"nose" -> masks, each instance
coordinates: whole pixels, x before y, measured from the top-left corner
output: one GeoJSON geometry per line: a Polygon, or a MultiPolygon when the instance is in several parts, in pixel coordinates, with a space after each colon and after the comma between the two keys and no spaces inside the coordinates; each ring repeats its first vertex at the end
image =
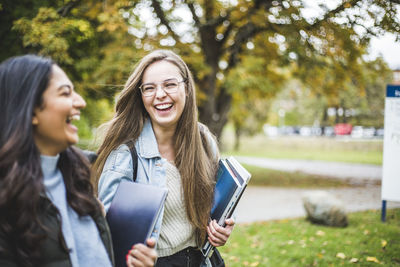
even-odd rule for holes
{"type": "Polygon", "coordinates": [[[82,108],[86,107],[86,103],[85,101],[78,93],[74,92],[73,106],[78,109],[82,109],[82,108]]]}
{"type": "Polygon", "coordinates": [[[163,88],[163,85],[159,84],[158,84],[156,88],[156,98],[161,98],[167,95],[166,94],[166,93],[163,88]]]}

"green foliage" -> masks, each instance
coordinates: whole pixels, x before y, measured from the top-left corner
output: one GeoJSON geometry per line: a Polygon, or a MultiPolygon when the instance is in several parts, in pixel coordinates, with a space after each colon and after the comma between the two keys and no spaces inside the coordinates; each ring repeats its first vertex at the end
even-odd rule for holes
{"type": "Polygon", "coordinates": [[[386,223],[380,222],[380,210],[373,210],[348,214],[349,226],[345,228],[328,227],[311,224],[302,218],[296,219],[237,225],[226,245],[219,249],[228,266],[281,266],[374,266],[378,265],[389,266],[398,266],[400,262],[399,252],[400,244],[398,237],[400,230],[400,209],[388,210],[388,219],[386,223]]]}
{"type": "MultiPolygon", "coordinates": [[[[172,49],[183,57],[193,72],[198,88],[200,118],[219,136],[229,117],[236,125],[239,131],[253,133],[257,131],[268,116],[266,112],[271,104],[271,100],[282,87],[283,81],[289,79],[293,73],[307,85],[308,89],[330,106],[340,106],[347,97],[340,92],[358,90],[370,100],[359,104],[366,107],[372,103],[374,93],[367,88],[377,88],[376,80],[366,78],[372,76],[361,70],[365,64],[362,59],[371,36],[380,34],[386,31],[399,35],[399,21],[395,11],[398,6],[395,2],[360,0],[340,2],[335,9],[322,8],[320,16],[312,19],[304,17],[302,11],[304,1],[153,1],[147,0],[135,1],[115,0],[103,1],[87,0],[49,1],[3,0],[0,10],[0,61],[17,54],[38,53],[54,58],[68,74],[78,90],[87,99],[99,100],[104,98],[112,104],[116,94],[121,88],[137,60],[152,49],[161,48],[172,49]],[[372,21],[373,25],[366,30],[353,31],[356,26],[365,25],[372,21]],[[151,14],[145,18],[142,14],[151,14]]],[[[368,118],[371,122],[375,119],[371,113],[368,118]]],[[[90,127],[98,126],[89,120],[90,127]]]]}
{"type": "Polygon", "coordinates": [[[40,8],[36,17],[31,20],[27,18],[22,18],[14,22],[14,26],[12,29],[20,32],[23,36],[23,45],[26,47],[33,47],[38,54],[50,56],[57,62],[61,64],[72,64],[73,60],[69,54],[70,44],[78,44],[84,42],[93,37],[94,34],[89,22],[81,19],[71,19],[60,16],[54,8],[40,8]]]}

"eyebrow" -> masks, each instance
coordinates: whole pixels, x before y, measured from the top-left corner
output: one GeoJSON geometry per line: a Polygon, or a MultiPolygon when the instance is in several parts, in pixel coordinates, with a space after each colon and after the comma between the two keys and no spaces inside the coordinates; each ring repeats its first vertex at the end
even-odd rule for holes
{"type": "MultiPolygon", "coordinates": [[[[169,78],[165,80],[162,81],[162,83],[172,80],[178,80],[178,78],[172,77],[174,78],[169,78]]],[[[154,84],[156,84],[154,82],[151,82],[147,83],[143,83],[143,85],[154,84]]]]}
{"type": "Polygon", "coordinates": [[[68,84],[62,84],[64,85],[60,85],[57,90],[58,91],[60,91],[65,87],[69,88],[71,90],[75,89],[73,88],[74,87],[68,84]]]}

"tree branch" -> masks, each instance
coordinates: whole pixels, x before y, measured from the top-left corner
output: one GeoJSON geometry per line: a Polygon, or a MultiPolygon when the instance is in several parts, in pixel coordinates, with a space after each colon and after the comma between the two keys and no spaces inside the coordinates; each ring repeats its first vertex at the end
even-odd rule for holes
{"type": "Polygon", "coordinates": [[[319,27],[321,23],[333,17],[337,14],[343,11],[348,8],[349,4],[352,7],[356,5],[357,3],[361,1],[362,0],[352,0],[348,1],[345,1],[337,7],[334,9],[328,12],[324,15],[322,19],[317,20],[315,23],[311,24],[307,27],[307,29],[311,29],[314,28],[319,27]]]}
{"type": "Polygon", "coordinates": [[[159,0],[152,0],[151,2],[157,16],[160,20],[163,25],[167,27],[168,30],[171,34],[173,38],[176,42],[180,42],[180,39],[178,35],[174,32],[169,23],[169,22],[166,17],[165,13],[160,4],[158,1],[159,0]]]}
{"type": "Polygon", "coordinates": [[[234,43],[229,47],[228,46],[228,50],[230,53],[228,61],[228,66],[227,70],[232,68],[236,66],[236,65],[239,61],[239,59],[238,55],[241,53],[243,44],[249,40],[249,38],[250,38],[263,31],[265,31],[269,28],[263,27],[257,27],[254,23],[250,22],[240,27],[235,37],[234,43]]]}
{"type": "Polygon", "coordinates": [[[197,16],[193,2],[191,2],[187,4],[188,7],[191,12],[192,16],[196,26],[198,27],[196,28],[200,28],[201,27],[201,23],[199,17],[197,16]]]}
{"type": "Polygon", "coordinates": [[[64,6],[58,9],[57,12],[60,16],[64,17],[68,15],[71,10],[78,5],[81,0],[75,0],[77,1],[73,1],[69,2],[64,6]]]}

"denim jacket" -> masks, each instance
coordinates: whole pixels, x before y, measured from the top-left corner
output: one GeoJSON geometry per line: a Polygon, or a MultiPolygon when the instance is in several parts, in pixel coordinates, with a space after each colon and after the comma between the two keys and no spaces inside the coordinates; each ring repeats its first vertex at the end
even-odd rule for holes
{"type": "MultiPolygon", "coordinates": [[[[150,120],[147,120],[144,125],[142,132],[135,144],[138,157],[138,165],[136,182],[146,184],[162,187],[166,187],[166,177],[165,164],[167,161],[161,157],[158,149],[158,145],[152,127],[150,120]]],[[[123,144],[111,152],[106,161],[100,177],[98,187],[99,199],[104,205],[106,211],[108,211],[118,186],[121,181],[124,180],[133,181],[133,166],[131,154],[127,145],[123,144]]],[[[159,218],[156,224],[155,229],[151,236],[158,240],[164,209],[163,209],[159,218]]],[[[218,155],[218,148],[213,138],[209,135],[208,139],[213,151],[216,156],[218,155]]]]}

